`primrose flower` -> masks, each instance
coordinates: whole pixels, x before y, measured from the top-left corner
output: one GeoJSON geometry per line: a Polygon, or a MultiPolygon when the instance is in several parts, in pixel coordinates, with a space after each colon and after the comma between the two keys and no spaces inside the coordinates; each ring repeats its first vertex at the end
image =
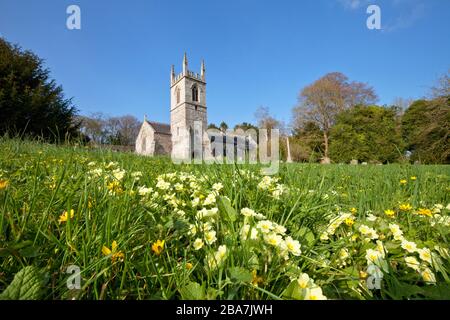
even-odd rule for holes
{"type": "Polygon", "coordinates": [[[419,254],[420,259],[424,261],[429,263],[430,265],[432,262],[432,258],[430,249],[426,248],[422,248],[424,249],[418,249],[417,251],[419,254]]]}
{"type": "Polygon", "coordinates": [[[168,190],[170,187],[170,183],[165,181],[161,179],[159,180],[158,181],[156,187],[161,190],[168,190]]]}
{"type": "Polygon", "coordinates": [[[400,179],[400,184],[403,185],[407,184],[407,180],[406,179],[402,179],[401,181],[400,179]]]}
{"type": "Polygon", "coordinates": [[[164,248],[165,240],[157,240],[156,242],[152,244],[152,250],[156,255],[160,255],[162,252],[164,248]]]}
{"type": "Polygon", "coordinates": [[[241,208],[241,214],[246,217],[251,217],[256,215],[255,211],[251,209],[247,208],[243,208],[242,210],[241,208]]]}
{"type": "MultiPolygon", "coordinates": [[[[58,223],[63,223],[68,221],[69,217],[69,213],[66,211],[64,211],[60,216],[58,221],[60,222],[58,223]]],[[[71,220],[74,216],[74,211],[72,208],[70,211],[70,218],[71,220]]]]}
{"type": "Polygon", "coordinates": [[[138,190],[138,194],[141,196],[145,196],[153,192],[153,189],[151,188],[143,187],[139,187],[138,190]]]}
{"type": "Polygon", "coordinates": [[[115,169],[113,172],[113,174],[114,178],[120,181],[124,178],[125,174],[125,171],[120,169],[115,169]]]}
{"type": "Polygon", "coordinates": [[[276,233],[283,235],[285,234],[287,230],[284,226],[274,223],[273,226],[273,231],[276,233]]]}
{"type": "Polygon", "coordinates": [[[424,281],[430,284],[435,283],[436,283],[436,279],[434,274],[429,268],[425,268],[424,270],[420,272],[422,277],[424,281]]]}
{"type": "Polygon", "coordinates": [[[300,288],[305,289],[312,285],[312,282],[308,274],[304,273],[303,272],[297,280],[298,284],[300,288]]]}
{"type": "Polygon", "coordinates": [[[204,243],[202,239],[198,238],[194,241],[193,246],[195,251],[196,250],[200,250],[204,245],[204,243]]]}
{"type": "Polygon", "coordinates": [[[142,175],[143,175],[142,172],[138,171],[136,172],[134,172],[130,175],[134,178],[136,179],[134,180],[139,180],[142,175]]]}
{"type": "Polygon", "coordinates": [[[215,183],[212,187],[213,190],[217,192],[218,192],[223,189],[223,184],[221,183],[215,183]]]}
{"type": "Polygon", "coordinates": [[[366,258],[368,265],[375,264],[379,264],[379,263],[382,259],[382,252],[381,254],[378,250],[368,249],[366,251],[366,258]]]}
{"type": "Polygon", "coordinates": [[[216,203],[216,195],[214,193],[210,193],[206,198],[203,203],[204,206],[207,206],[212,205],[216,203]]]}
{"type": "Polygon", "coordinates": [[[273,228],[273,223],[271,221],[267,220],[263,220],[263,221],[258,222],[256,227],[262,232],[265,233],[269,233],[273,228]]]}
{"type": "Polygon", "coordinates": [[[102,247],[102,253],[106,256],[111,255],[112,262],[114,262],[118,260],[122,262],[124,258],[124,254],[120,251],[116,250],[118,246],[116,241],[113,241],[111,245],[111,249],[105,246],[102,247]]]}
{"type": "Polygon", "coordinates": [[[301,248],[300,250],[301,245],[300,245],[299,241],[295,240],[290,237],[288,237],[285,239],[285,243],[286,247],[290,253],[291,253],[295,256],[300,256],[301,254],[301,248]]]}
{"type": "Polygon", "coordinates": [[[322,290],[320,287],[316,287],[312,288],[307,288],[307,292],[305,296],[305,300],[327,300],[327,297],[323,295],[322,290]]]}
{"type": "Polygon", "coordinates": [[[365,225],[361,225],[358,230],[359,230],[360,233],[368,238],[373,240],[378,238],[379,237],[375,230],[375,229],[369,227],[365,225]]]}
{"type": "Polygon", "coordinates": [[[265,241],[270,245],[274,246],[278,246],[280,245],[282,241],[282,237],[281,236],[276,234],[277,233],[270,233],[265,237],[265,241]]]}
{"type": "Polygon", "coordinates": [[[418,260],[415,257],[409,256],[405,258],[406,265],[411,268],[417,271],[419,271],[420,264],[418,260]]]}
{"type": "Polygon", "coordinates": [[[405,239],[404,239],[401,244],[401,247],[407,251],[407,252],[412,253],[416,252],[417,251],[417,247],[416,243],[409,241],[408,241],[405,239]]]}
{"type": "Polygon", "coordinates": [[[403,240],[403,233],[399,226],[396,224],[389,224],[389,228],[393,235],[395,240],[403,240]]]}
{"type": "Polygon", "coordinates": [[[339,258],[342,260],[344,260],[348,258],[349,256],[348,250],[344,248],[342,248],[339,252],[339,258]]]}
{"type": "Polygon", "coordinates": [[[212,230],[205,233],[205,240],[207,244],[211,244],[214,243],[217,239],[216,235],[216,231],[212,230]]]}

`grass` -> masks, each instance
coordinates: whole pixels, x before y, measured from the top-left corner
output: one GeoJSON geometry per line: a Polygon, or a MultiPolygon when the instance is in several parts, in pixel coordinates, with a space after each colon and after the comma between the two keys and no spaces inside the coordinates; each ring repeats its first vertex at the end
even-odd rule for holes
{"type": "Polygon", "coordinates": [[[149,158],[128,154],[91,150],[75,146],[57,146],[34,142],[2,138],[0,146],[0,293],[10,284],[17,273],[27,265],[40,269],[42,279],[38,297],[42,299],[272,299],[312,299],[317,298],[340,299],[436,299],[449,298],[450,280],[449,234],[450,170],[448,166],[393,165],[381,166],[367,166],[296,164],[281,164],[279,175],[269,178],[261,177],[258,166],[210,165],[175,165],[167,158],[149,158]],[[81,271],[81,288],[73,291],[67,288],[67,267],[77,265],[81,271]],[[372,264],[381,270],[383,277],[380,290],[369,290],[367,268],[372,264]],[[410,252],[402,246],[402,241],[413,241],[419,249],[410,252]],[[397,224],[404,234],[395,240],[392,224],[397,224]],[[405,263],[405,257],[416,258],[418,266],[405,263]],[[372,228],[377,234],[365,234],[361,226],[372,228]],[[367,254],[374,249],[378,257],[371,262],[367,254]],[[254,214],[242,215],[242,208],[250,208],[254,214]],[[261,220],[270,224],[268,233],[261,226],[261,220]],[[300,251],[285,246],[290,241],[293,246],[300,244],[300,251]],[[400,204],[410,204],[410,210],[400,210],[400,204]],[[196,238],[204,245],[199,249],[194,246],[196,238]],[[384,213],[389,209],[394,211],[392,218],[384,213]],[[164,240],[164,245],[157,247],[156,240],[164,240]],[[252,240],[251,229],[258,233],[252,240]],[[198,217],[199,210],[206,216],[198,217]]]}

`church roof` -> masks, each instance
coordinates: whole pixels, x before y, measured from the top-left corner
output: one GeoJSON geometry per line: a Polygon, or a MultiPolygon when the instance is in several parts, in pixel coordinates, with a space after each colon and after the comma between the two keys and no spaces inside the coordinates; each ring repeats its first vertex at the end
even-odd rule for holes
{"type": "Polygon", "coordinates": [[[147,121],[148,124],[154,129],[156,133],[171,135],[171,128],[169,124],[165,124],[157,122],[147,121]]]}

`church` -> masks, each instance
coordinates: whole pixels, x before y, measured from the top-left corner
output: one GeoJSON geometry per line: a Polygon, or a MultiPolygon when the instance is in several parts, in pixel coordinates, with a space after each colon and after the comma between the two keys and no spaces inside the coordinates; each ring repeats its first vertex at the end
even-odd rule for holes
{"type": "Polygon", "coordinates": [[[170,124],[158,123],[145,118],[136,141],[136,153],[149,156],[169,156],[180,159],[192,159],[197,158],[206,159],[225,154],[226,149],[242,149],[237,153],[241,155],[243,149],[256,148],[256,142],[250,138],[243,135],[215,132],[207,131],[206,76],[205,64],[202,60],[200,73],[194,73],[188,69],[188,60],[185,52],[183,60],[183,68],[181,73],[177,75],[174,66],[171,67],[170,82],[170,124]],[[219,145],[220,152],[214,146],[219,145]]]}

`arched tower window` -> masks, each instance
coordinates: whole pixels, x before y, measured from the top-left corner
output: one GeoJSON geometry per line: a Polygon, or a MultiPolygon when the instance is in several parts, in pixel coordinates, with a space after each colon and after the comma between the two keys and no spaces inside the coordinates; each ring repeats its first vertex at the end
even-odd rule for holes
{"type": "Polygon", "coordinates": [[[180,89],[178,86],[176,89],[176,99],[178,105],[180,102],[180,89]]]}
{"type": "Polygon", "coordinates": [[[194,85],[192,88],[192,100],[196,102],[200,101],[199,100],[198,97],[199,99],[198,89],[197,85],[194,85]]]}

